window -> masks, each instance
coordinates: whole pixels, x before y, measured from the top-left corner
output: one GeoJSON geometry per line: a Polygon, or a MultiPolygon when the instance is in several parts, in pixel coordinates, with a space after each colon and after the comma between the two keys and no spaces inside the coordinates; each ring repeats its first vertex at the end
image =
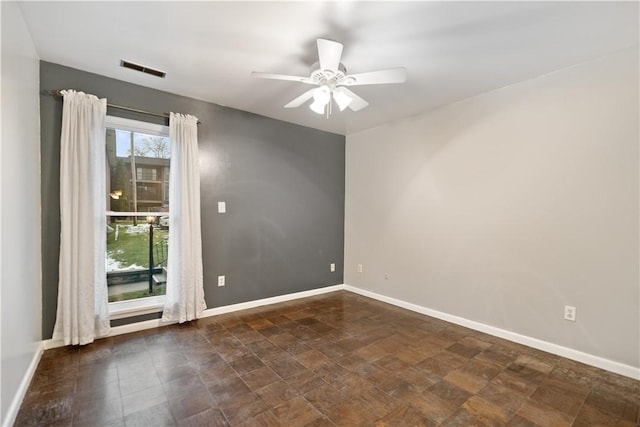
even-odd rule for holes
{"type": "Polygon", "coordinates": [[[157,179],[157,169],[146,168],[138,167],[136,171],[137,179],[138,180],[156,181],[157,179]]]}
{"type": "Polygon", "coordinates": [[[140,307],[161,307],[165,293],[168,250],[169,200],[170,145],[168,135],[168,127],[108,116],[106,139],[107,175],[107,250],[105,255],[110,309],[123,316],[141,314],[140,307]]]}

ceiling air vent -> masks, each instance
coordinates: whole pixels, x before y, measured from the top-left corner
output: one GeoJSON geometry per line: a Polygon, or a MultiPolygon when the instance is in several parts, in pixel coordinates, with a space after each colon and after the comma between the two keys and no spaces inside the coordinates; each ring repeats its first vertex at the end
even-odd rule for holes
{"type": "Polygon", "coordinates": [[[121,59],[120,66],[148,74],[162,78],[166,77],[166,72],[158,70],[145,66],[130,62],[121,59]]]}

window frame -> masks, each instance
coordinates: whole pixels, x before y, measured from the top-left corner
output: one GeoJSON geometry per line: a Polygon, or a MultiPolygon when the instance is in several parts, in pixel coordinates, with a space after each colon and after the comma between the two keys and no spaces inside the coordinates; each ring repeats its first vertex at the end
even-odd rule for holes
{"type": "MultiPolygon", "coordinates": [[[[108,306],[111,320],[127,318],[142,315],[162,312],[165,304],[165,295],[160,295],[121,301],[109,302],[108,306]]],[[[105,129],[114,129],[165,137],[169,138],[169,126],[160,125],[146,122],[107,115],[105,122],[105,129]]],[[[105,216],[136,216],[140,217],[155,216],[170,216],[170,212],[118,212],[105,210],[105,216]]],[[[106,260],[106,251],[104,256],[106,260]]]]}

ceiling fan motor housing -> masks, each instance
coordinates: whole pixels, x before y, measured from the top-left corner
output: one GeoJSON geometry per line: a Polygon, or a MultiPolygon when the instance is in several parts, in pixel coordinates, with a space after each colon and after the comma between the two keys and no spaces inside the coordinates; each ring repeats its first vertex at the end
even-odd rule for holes
{"type": "Polygon", "coordinates": [[[346,75],[346,67],[340,62],[337,70],[322,70],[318,61],[311,66],[310,79],[317,84],[332,83],[337,83],[341,81],[346,75]]]}

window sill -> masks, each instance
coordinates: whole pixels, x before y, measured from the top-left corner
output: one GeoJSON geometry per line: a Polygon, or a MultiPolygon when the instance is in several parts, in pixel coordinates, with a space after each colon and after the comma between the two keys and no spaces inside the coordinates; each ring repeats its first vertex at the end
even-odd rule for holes
{"type": "Polygon", "coordinates": [[[112,302],[108,304],[110,316],[110,320],[114,320],[154,313],[158,313],[163,311],[165,300],[165,295],[143,298],[131,300],[112,302]]]}

